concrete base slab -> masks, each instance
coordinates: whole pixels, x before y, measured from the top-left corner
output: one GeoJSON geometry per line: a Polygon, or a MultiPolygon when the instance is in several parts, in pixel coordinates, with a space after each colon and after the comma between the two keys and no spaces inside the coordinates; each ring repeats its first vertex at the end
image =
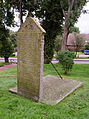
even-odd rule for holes
{"type": "Polygon", "coordinates": [[[18,94],[17,91],[17,87],[9,89],[9,92],[16,94],[18,94]]]}
{"type": "MultiPolygon", "coordinates": [[[[61,101],[62,100],[67,96],[73,92],[74,91],[81,86],[82,86],[82,83],[80,82],[74,81],[76,80],[66,79],[60,80],[60,78],[56,76],[53,76],[49,75],[43,78],[43,96],[41,100],[40,101],[40,102],[45,103],[50,105],[54,105],[61,101]]],[[[19,94],[17,92],[17,87],[10,89],[9,91],[15,94],[19,94]]]]}
{"type": "Polygon", "coordinates": [[[60,80],[59,77],[55,76],[47,75],[49,76],[44,77],[43,82],[43,98],[41,100],[42,103],[51,104],[49,105],[54,105],[61,101],[63,99],[70,94],[76,89],[80,87],[82,84],[81,82],[78,82],[74,80],[66,79],[60,80]]]}

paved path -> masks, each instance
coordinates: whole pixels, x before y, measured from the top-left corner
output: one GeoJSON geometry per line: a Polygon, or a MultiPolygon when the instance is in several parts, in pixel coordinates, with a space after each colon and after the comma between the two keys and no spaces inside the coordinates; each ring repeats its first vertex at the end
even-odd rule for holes
{"type": "MultiPolygon", "coordinates": [[[[89,58],[87,59],[74,59],[74,64],[89,64],[89,58]]],[[[11,62],[16,64],[17,62],[17,58],[9,58],[9,62],[11,62]]],[[[52,61],[53,64],[55,64],[59,62],[54,58],[52,61]]],[[[0,58],[0,62],[4,62],[4,58],[0,58]]]]}
{"type": "Polygon", "coordinates": [[[8,64],[10,65],[5,65],[1,67],[0,68],[0,72],[12,67],[16,66],[18,64],[8,64]]]}
{"type": "MultiPolygon", "coordinates": [[[[89,59],[74,59],[74,64],[89,64],[89,59]]],[[[59,63],[57,62],[60,62],[55,59],[53,59],[52,62],[54,64],[59,63]]]]}
{"type": "MultiPolygon", "coordinates": [[[[15,58],[11,57],[10,59],[9,57],[9,62],[16,63],[17,63],[17,58],[15,58]]],[[[3,57],[2,59],[0,56],[0,62],[5,62],[3,57]]]]}
{"type": "Polygon", "coordinates": [[[74,64],[89,64],[89,59],[74,59],[74,64]]]}
{"type": "Polygon", "coordinates": [[[78,54],[77,57],[89,57],[89,55],[82,54],[78,54]]]}

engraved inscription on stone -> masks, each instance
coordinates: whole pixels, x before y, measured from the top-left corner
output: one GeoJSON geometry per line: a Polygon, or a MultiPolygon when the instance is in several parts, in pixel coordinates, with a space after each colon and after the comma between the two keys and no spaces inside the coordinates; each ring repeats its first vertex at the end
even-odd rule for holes
{"type": "Polygon", "coordinates": [[[45,31],[33,18],[29,17],[28,17],[25,23],[23,23],[18,33],[17,41],[18,51],[18,82],[17,89],[19,94],[24,96],[35,100],[38,101],[42,98],[42,92],[43,88],[42,84],[43,76],[43,62],[44,58],[43,56],[44,40],[44,35],[45,31]]]}

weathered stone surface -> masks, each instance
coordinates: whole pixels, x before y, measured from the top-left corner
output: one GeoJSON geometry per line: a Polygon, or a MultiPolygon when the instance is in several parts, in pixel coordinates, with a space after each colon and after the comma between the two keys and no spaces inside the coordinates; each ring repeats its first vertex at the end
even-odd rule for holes
{"type": "MultiPolygon", "coordinates": [[[[49,75],[43,78],[43,96],[40,101],[40,102],[52,105],[54,105],[58,103],[74,91],[78,88],[82,86],[82,83],[80,82],[74,81],[76,80],[66,79],[60,80],[60,78],[56,76],[53,76],[49,75]]],[[[17,92],[17,88],[13,88],[9,90],[11,92],[16,94],[17,92]]]]}
{"type": "Polygon", "coordinates": [[[43,78],[43,97],[41,101],[42,102],[47,104],[54,105],[61,101],[62,100],[67,96],[70,94],[82,85],[82,83],[80,82],[74,81],[76,80],[66,79],[60,80],[60,78],[56,76],[53,76],[49,75],[43,78]]]}
{"type": "Polygon", "coordinates": [[[45,31],[44,30],[33,18],[29,17],[24,24],[23,23],[18,33],[17,38],[18,54],[18,74],[18,83],[17,87],[18,93],[19,94],[32,99],[38,101],[41,99],[43,93],[42,92],[43,88],[42,90],[43,71],[43,61],[44,57],[43,56],[44,40],[44,35],[45,31]]]}

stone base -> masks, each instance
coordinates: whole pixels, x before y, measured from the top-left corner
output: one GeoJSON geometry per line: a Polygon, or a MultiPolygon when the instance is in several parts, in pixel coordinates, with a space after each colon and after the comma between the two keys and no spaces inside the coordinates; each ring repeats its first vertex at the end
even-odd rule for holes
{"type": "Polygon", "coordinates": [[[62,100],[67,96],[73,92],[75,90],[81,86],[83,84],[80,82],[78,82],[74,80],[66,79],[60,80],[59,77],[55,76],[47,75],[49,76],[44,77],[43,82],[43,97],[41,101],[42,103],[51,104],[49,105],[54,105],[61,101],[62,100]]]}
{"type": "MultiPolygon", "coordinates": [[[[55,76],[47,75],[49,76],[44,77],[43,80],[43,96],[41,100],[40,101],[40,102],[52,105],[54,105],[61,101],[62,100],[74,91],[81,86],[82,86],[82,83],[80,82],[74,81],[76,80],[66,79],[60,80],[59,77],[55,76]]],[[[17,87],[10,89],[9,91],[15,94],[19,94],[17,92],[17,87]]]]}
{"type": "Polygon", "coordinates": [[[16,94],[18,94],[17,91],[17,87],[9,89],[9,92],[16,94]]]}

